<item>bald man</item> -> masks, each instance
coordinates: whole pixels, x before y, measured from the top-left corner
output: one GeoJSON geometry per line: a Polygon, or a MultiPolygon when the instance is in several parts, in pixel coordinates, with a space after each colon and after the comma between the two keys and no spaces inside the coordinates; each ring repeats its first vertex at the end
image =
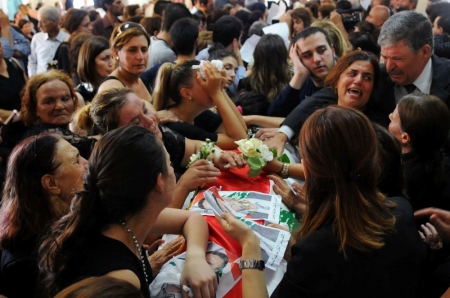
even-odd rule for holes
{"type": "Polygon", "coordinates": [[[378,29],[380,29],[385,22],[389,17],[390,15],[390,11],[388,7],[382,5],[378,5],[378,6],[373,7],[370,11],[369,15],[367,16],[365,20],[370,23],[371,23],[378,29]]]}

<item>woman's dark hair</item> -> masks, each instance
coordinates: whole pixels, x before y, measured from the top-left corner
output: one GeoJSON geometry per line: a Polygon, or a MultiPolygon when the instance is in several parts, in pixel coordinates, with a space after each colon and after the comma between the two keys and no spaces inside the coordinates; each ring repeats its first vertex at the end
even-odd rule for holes
{"type": "Polygon", "coordinates": [[[292,35],[294,34],[293,25],[294,24],[293,19],[297,19],[302,20],[304,28],[307,28],[311,26],[312,20],[310,13],[304,8],[297,8],[292,11],[291,14],[292,19],[290,31],[291,32],[291,37],[295,37],[293,36],[292,35]]]}
{"type": "Polygon", "coordinates": [[[97,20],[97,17],[99,14],[100,13],[95,10],[89,10],[88,13],[89,19],[90,17],[90,22],[93,22],[97,20]]]}
{"type": "Polygon", "coordinates": [[[244,10],[239,10],[241,11],[237,11],[234,17],[242,21],[243,26],[241,32],[241,44],[244,44],[247,38],[249,29],[252,24],[252,23],[250,20],[250,14],[248,11],[244,10]]]}
{"type": "Polygon", "coordinates": [[[86,243],[99,234],[101,230],[110,224],[118,224],[121,220],[126,222],[129,218],[143,210],[148,203],[150,193],[154,188],[161,173],[165,177],[168,172],[165,151],[161,141],[150,131],[140,126],[130,125],[113,130],[105,134],[97,143],[89,159],[88,170],[83,191],[78,192],[73,200],[70,213],[54,224],[50,234],[44,239],[39,251],[40,255],[41,283],[48,296],[54,296],[65,276],[72,273],[65,270],[73,255],[85,249],[86,243]],[[136,175],[136,173],[145,173],[145,175],[136,175]]]}
{"type": "Polygon", "coordinates": [[[108,276],[101,276],[99,277],[92,277],[84,279],[68,287],[55,296],[55,298],[84,298],[88,297],[105,298],[113,297],[120,298],[143,298],[141,291],[129,282],[108,276]]]}
{"type": "Polygon", "coordinates": [[[162,18],[158,16],[153,16],[155,17],[144,17],[139,23],[144,27],[147,32],[149,36],[156,36],[157,34],[160,30],[161,26],[162,18]],[[155,35],[155,31],[157,32],[155,35]]]}
{"type": "Polygon", "coordinates": [[[48,227],[56,220],[62,217],[67,211],[69,206],[61,200],[53,198],[42,186],[41,179],[44,175],[48,174],[53,175],[61,164],[56,155],[56,148],[60,137],[56,135],[48,135],[33,136],[26,139],[16,146],[10,156],[8,161],[5,186],[4,187],[0,211],[0,247],[4,250],[9,250],[14,248],[16,244],[34,237],[38,238],[42,236],[48,227]]]}
{"type": "Polygon", "coordinates": [[[98,88],[102,82],[104,78],[100,77],[97,71],[96,66],[95,60],[98,55],[109,48],[109,43],[107,39],[103,37],[99,36],[95,36],[87,39],[81,47],[79,53],[77,61],[78,61],[77,70],[78,75],[81,81],[84,82],[90,83],[94,88],[98,88]]]}
{"type": "Polygon", "coordinates": [[[420,156],[426,159],[441,148],[447,139],[448,134],[450,127],[450,114],[447,106],[441,99],[435,96],[423,94],[419,95],[413,94],[409,94],[401,99],[398,105],[398,112],[401,124],[401,129],[409,135],[412,148],[420,156]]]}
{"type": "Polygon", "coordinates": [[[248,78],[253,91],[263,94],[268,97],[271,101],[275,99],[278,94],[284,89],[291,79],[291,75],[287,61],[288,57],[286,46],[283,40],[279,35],[271,34],[267,34],[262,36],[255,48],[253,55],[254,59],[254,63],[251,74],[248,78]]]}
{"type": "Polygon", "coordinates": [[[196,70],[192,70],[192,65],[199,65],[201,62],[194,60],[188,60],[178,64],[168,63],[164,63],[160,68],[155,86],[155,90],[153,94],[153,105],[157,111],[168,109],[167,108],[172,105],[176,105],[180,103],[182,99],[180,93],[180,89],[183,87],[192,87],[192,79],[195,79],[196,70]]]}
{"type": "Polygon", "coordinates": [[[231,57],[230,56],[236,59],[237,62],[238,60],[238,59],[235,53],[225,49],[222,44],[218,43],[216,43],[208,49],[209,56],[208,59],[209,61],[216,60],[221,60],[227,57],[231,57]]]}
{"type": "Polygon", "coordinates": [[[330,106],[324,109],[319,109],[308,118],[302,127],[299,144],[307,177],[304,188],[307,205],[304,217],[304,223],[299,232],[300,237],[306,237],[327,224],[331,224],[340,249],[345,254],[345,250],[350,247],[360,252],[369,252],[384,246],[384,235],[394,231],[396,219],[388,208],[394,205],[387,202],[385,198],[377,189],[377,185],[380,171],[378,155],[377,137],[371,123],[366,116],[357,110],[336,106],[330,106]]]}
{"type": "Polygon", "coordinates": [[[357,23],[356,27],[359,29],[359,32],[372,34],[376,28],[372,23],[366,21],[362,21],[362,22],[357,23]]]}
{"type": "Polygon", "coordinates": [[[128,20],[129,22],[140,23],[140,21],[145,17],[142,15],[135,15],[137,16],[130,17],[128,20]]]}
{"type": "Polygon", "coordinates": [[[63,27],[71,34],[77,30],[85,17],[88,16],[88,12],[85,10],[80,9],[70,8],[63,17],[63,27]]]}
{"type": "Polygon", "coordinates": [[[245,91],[238,94],[233,98],[233,102],[234,102],[236,106],[241,106],[242,110],[242,115],[260,115],[265,116],[267,115],[267,111],[270,105],[270,102],[266,96],[257,92],[249,91],[245,91]]]}
{"type": "Polygon", "coordinates": [[[350,33],[348,38],[353,47],[354,51],[355,50],[359,49],[365,51],[370,52],[379,58],[381,50],[377,43],[373,40],[373,38],[371,34],[366,32],[354,32],[350,33]]]}
{"type": "Polygon", "coordinates": [[[79,110],[74,117],[74,121],[80,129],[86,131],[88,135],[103,134],[119,127],[120,117],[120,109],[128,102],[127,95],[133,93],[133,89],[121,87],[122,88],[113,88],[105,90],[97,94],[92,102],[79,110]]]}
{"type": "Polygon", "coordinates": [[[335,10],[336,8],[337,7],[333,4],[324,4],[319,7],[319,11],[322,17],[322,19],[328,18],[330,16],[331,12],[335,10]]]}
{"type": "Polygon", "coordinates": [[[401,197],[405,197],[405,183],[402,166],[402,150],[400,142],[386,129],[380,125],[375,123],[372,123],[374,129],[378,140],[378,150],[381,173],[379,178],[378,189],[387,197],[393,197],[397,196],[401,197]]]}
{"type": "Polygon", "coordinates": [[[124,10],[123,17],[124,20],[126,21],[130,21],[129,19],[132,17],[136,16],[136,10],[140,8],[141,7],[137,4],[132,4],[134,5],[127,5],[124,10]]]}
{"type": "Polygon", "coordinates": [[[79,54],[81,48],[85,41],[92,37],[93,35],[89,33],[79,33],[71,36],[69,41],[70,45],[69,49],[70,71],[70,75],[72,76],[77,73],[77,69],[79,54]]]}
{"type": "Polygon", "coordinates": [[[49,71],[32,76],[25,86],[23,91],[21,113],[21,119],[26,126],[31,126],[36,123],[38,119],[37,114],[37,101],[36,94],[39,88],[43,85],[51,81],[58,80],[66,84],[69,88],[71,97],[74,103],[74,107],[76,107],[78,102],[78,98],[75,94],[74,85],[72,79],[66,74],[60,70],[49,70],[49,71]]]}
{"type": "Polygon", "coordinates": [[[305,3],[305,8],[309,8],[312,14],[312,17],[316,19],[318,18],[318,15],[319,7],[315,1],[309,1],[305,3]]]}
{"type": "Polygon", "coordinates": [[[24,19],[23,19],[19,21],[19,25],[18,23],[20,29],[23,29],[23,26],[28,23],[31,23],[31,21],[24,19]]]}
{"type": "Polygon", "coordinates": [[[329,85],[333,87],[333,89],[336,88],[340,77],[348,67],[350,67],[354,62],[359,61],[368,61],[372,65],[374,72],[374,86],[378,86],[378,82],[380,74],[380,69],[379,64],[375,57],[372,53],[356,50],[358,51],[353,51],[340,58],[336,63],[336,64],[331,70],[325,79],[324,83],[326,87],[329,85]]]}

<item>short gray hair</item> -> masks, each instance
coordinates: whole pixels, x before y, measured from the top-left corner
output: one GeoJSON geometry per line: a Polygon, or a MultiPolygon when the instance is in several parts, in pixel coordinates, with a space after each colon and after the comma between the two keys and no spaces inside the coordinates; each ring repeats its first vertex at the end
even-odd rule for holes
{"type": "Polygon", "coordinates": [[[44,18],[48,20],[56,20],[58,24],[61,16],[60,13],[60,12],[56,7],[49,5],[45,5],[39,9],[38,14],[42,20],[42,18],[44,18]]]}
{"type": "Polygon", "coordinates": [[[431,52],[433,52],[434,45],[433,41],[432,26],[431,22],[422,14],[412,11],[404,11],[391,15],[383,25],[378,39],[378,43],[381,47],[390,46],[403,41],[409,47],[412,52],[417,53],[424,45],[428,44],[431,48],[431,52]]]}

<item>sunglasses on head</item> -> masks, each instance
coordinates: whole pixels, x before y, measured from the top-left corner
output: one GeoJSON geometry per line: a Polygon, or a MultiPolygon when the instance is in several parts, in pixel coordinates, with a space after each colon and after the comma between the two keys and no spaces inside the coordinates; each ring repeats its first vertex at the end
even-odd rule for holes
{"type": "Polygon", "coordinates": [[[129,22],[130,23],[125,23],[120,26],[117,31],[116,37],[117,37],[127,30],[133,28],[137,28],[141,30],[147,34],[147,33],[144,27],[141,25],[137,23],[129,22]]]}

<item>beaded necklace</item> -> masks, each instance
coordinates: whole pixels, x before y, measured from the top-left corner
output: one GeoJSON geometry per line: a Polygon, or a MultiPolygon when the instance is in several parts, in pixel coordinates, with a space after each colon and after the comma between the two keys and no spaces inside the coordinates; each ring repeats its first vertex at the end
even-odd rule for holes
{"type": "Polygon", "coordinates": [[[141,246],[140,246],[136,237],[132,231],[126,224],[124,221],[120,220],[119,222],[124,228],[127,233],[130,234],[135,245],[137,250],[138,250],[142,264],[142,267],[144,272],[146,283],[147,287],[149,283],[148,281],[148,277],[146,267],[145,268],[144,256],[142,252],[141,246]]]}

